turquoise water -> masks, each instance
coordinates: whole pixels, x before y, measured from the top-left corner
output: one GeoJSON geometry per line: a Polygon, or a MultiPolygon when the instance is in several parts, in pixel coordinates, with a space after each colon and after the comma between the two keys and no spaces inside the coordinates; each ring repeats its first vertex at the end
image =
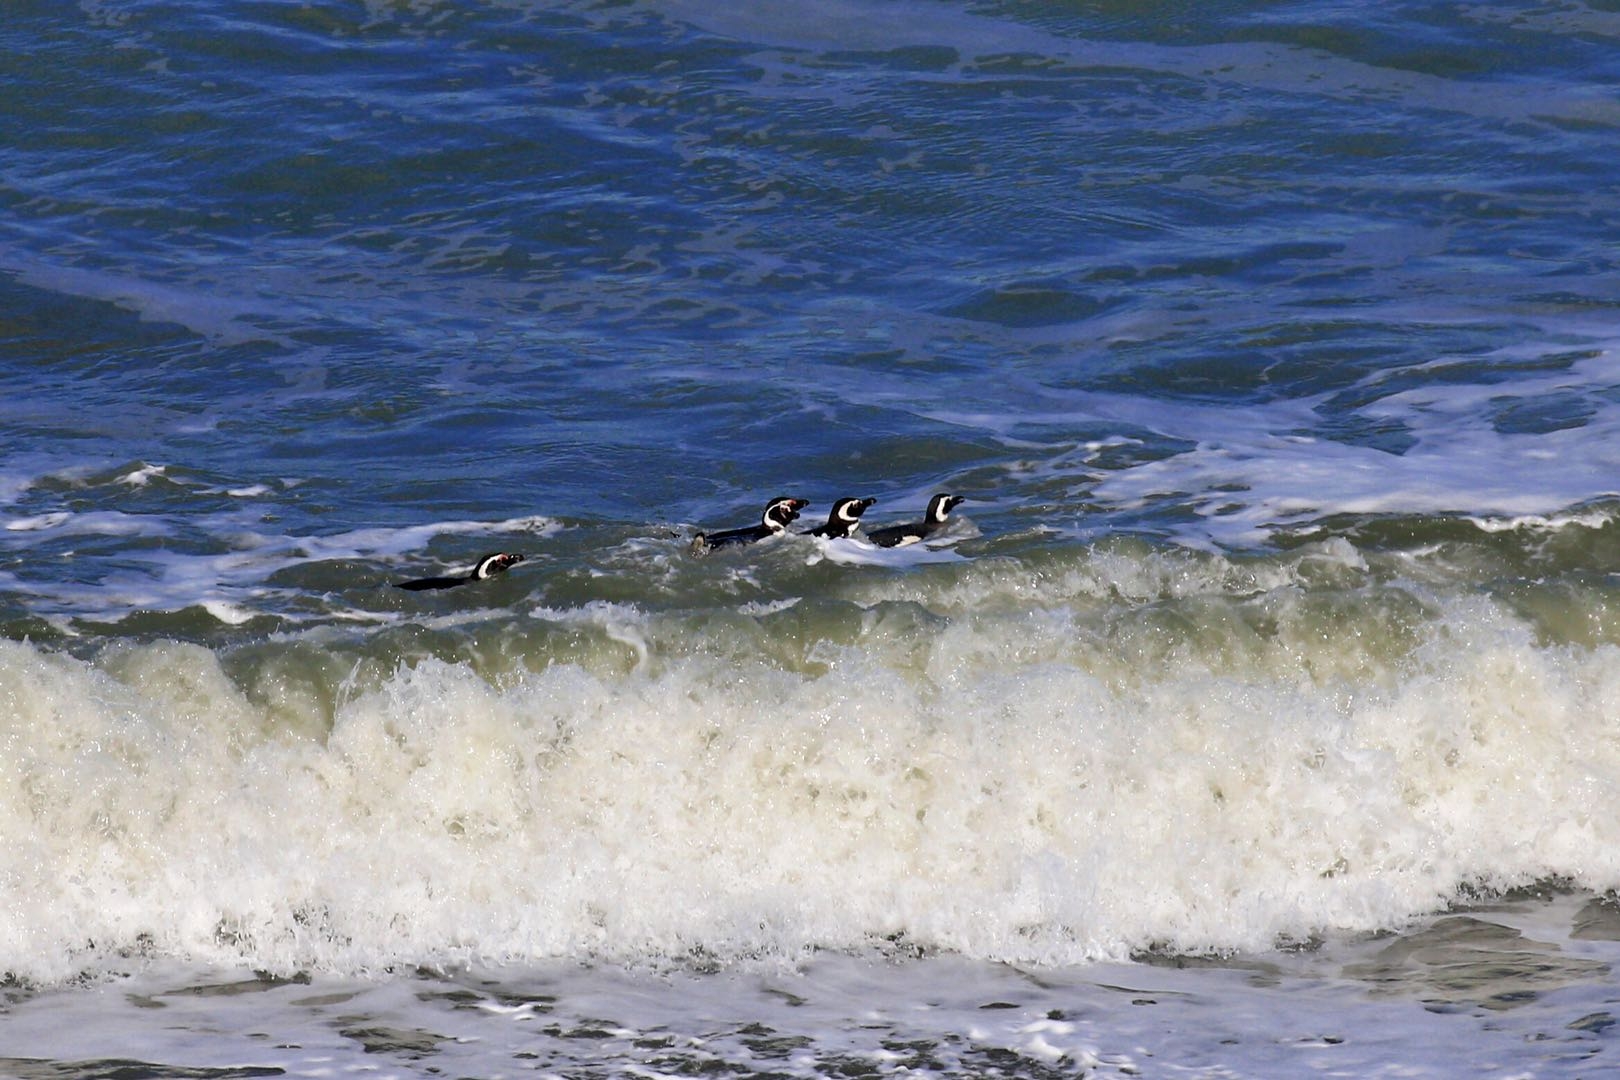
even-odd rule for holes
{"type": "MultiPolygon", "coordinates": [[[[1034,1027],[1073,991],[1104,1015],[1120,970],[1237,957],[1167,1000],[1219,1001],[1251,962],[1254,1017],[1284,985],[1306,1014],[1370,1011],[1327,1044],[1363,1076],[1403,1068],[1426,1038],[1472,1053],[1475,1073],[1585,1075],[1612,1006],[1612,930],[1589,931],[1620,885],[1620,304],[1615,154],[1620,14],[1603,5],[823,3],[124,3],[12,4],[0,24],[0,935],[21,1039],[28,1008],[72,1009],[126,1031],[108,986],[222,1002],[186,1030],[238,1023],[220,992],[248,973],[343,986],[380,1015],[397,995],[427,1003],[389,1030],[442,1030],[460,997],[410,979],[562,980],[557,997],[605,995],[642,1031],[649,967],[730,1018],[778,1026],[779,976],[855,1001],[921,1001],[934,966],[996,987],[1006,964],[1059,988],[955,1058],[941,1051],[981,1007],[972,990],[945,1004],[914,1074],[989,1067],[986,1046],[1042,1067],[1123,1071],[1146,1045],[1194,1075],[1289,1073],[1258,1020],[1231,1044],[1034,1027]],[[794,535],[694,558],[695,533],[753,523],[771,496],[805,497],[804,529],[842,496],[874,497],[870,528],[911,520],[942,490],[967,500],[930,543],[893,550],[794,535]],[[1563,956],[1568,1010],[1528,961],[1434,1009],[1425,951],[1476,947],[1457,911],[1481,903],[1495,920],[1483,952],[1563,956]],[[406,593],[393,582],[463,571],[498,549],[527,556],[505,576],[441,593],[406,593]],[[1492,1028],[1497,999],[1534,1004],[1535,1020],[1492,1028]],[[1392,1016],[1375,989],[1391,981],[1411,994],[1392,1016]],[[1363,962],[1383,933],[1413,947],[1363,962]]],[[[897,1062],[813,1018],[787,1071],[897,1062]]],[[[156,1020],[135,1039],[167,1067],[225,1067],[165,1043],[156,1020]]],[[[75,1048],[30,1036],[23,1059],[95,1071],[75,1048]]],[[[495,1051],[455,1067],[493,1075],[520,1060],[495,1051]]],[[[584,1051],[546,1068],[607,1067],[584,1051]]]]}

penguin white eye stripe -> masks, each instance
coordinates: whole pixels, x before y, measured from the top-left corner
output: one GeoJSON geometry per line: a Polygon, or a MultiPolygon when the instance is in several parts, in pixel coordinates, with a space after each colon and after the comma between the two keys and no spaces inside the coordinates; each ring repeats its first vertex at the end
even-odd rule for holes
{"type": "Polygon", "coordinates": [[[506,566],[519,560],[505,553],[489,555],[481,560],[475,570],[475,577],[480,580],[486,579],[506,566]]]}
{"type": "Polygon", "coordinates": [[[788,523],[796,519],[803,502],[795,498],[783,498],[769,503],[762,516],[762,526],[774,532],[780,532],[785,530],[788,523]]]}

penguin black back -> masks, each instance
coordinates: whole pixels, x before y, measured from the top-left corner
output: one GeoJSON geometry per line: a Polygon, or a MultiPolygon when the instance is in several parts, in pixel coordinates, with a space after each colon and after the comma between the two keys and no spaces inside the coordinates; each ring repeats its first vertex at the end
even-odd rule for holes
{"type": "Polygon", "coordinates": [[[903,546],[921,541],[945,528],[950,511],[965,500],[961,497],[946,493],[938,493],[931,498],[922,521],[887,527],[867,532],[867,540],[880,547],[892,547],[903,546]]]}
{"type": "Polygon", "coordinates": [[[753,543],[781,533],[796,519],[803,508],[809,505],[806,500],[795,497],[778,497],[771,500],[762,511],[760,524],[712,533],[698,533],[691,544],[692,554],[703,554],[715,548],[753,543]]]}
{"type": "Polygon", "coordinates": [[[426,591],[452,588],[483,580],[505,571],[524,560],[526,556],[516,553],[498,552],[483,556],[471,571],[465,574],[423,578],[399,583],[396,587],[411,591],[426,591]]]}

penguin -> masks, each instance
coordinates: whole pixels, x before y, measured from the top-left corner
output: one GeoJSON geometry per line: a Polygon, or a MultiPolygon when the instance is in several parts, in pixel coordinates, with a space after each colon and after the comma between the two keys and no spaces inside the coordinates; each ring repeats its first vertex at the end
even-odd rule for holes
{"type": "Polygon", "coordinates": [[[760,540],[783,533],[792,522],[797,519],[799,511],[809,505],[806,500],[794,497],[776,497],[769,502],[762,513],[760,524],[713,533],[698,533],[692,542],[691,553],[700,555],[719,547],[754,543],[760,540]]]}
{"type": "Polygon", "coordinates": [[[808,535],[832,538],[849,538],[859,526],[859,520],[863,512],[875,503],[875,498],[841,498],[835,502],[826,523],[806,531],[808,535]]]}
{"type": "Polygon", "coordinates": [[[867,532],[866,537],[873,544],[880,547],[893,547],[904,546],[927,539],[944,528],[950,511],[964,501],[963,497],[940,492],[930,499],[923,521],[893,526],[867,532]]]}
{"type": "Polygon", "coordinates": [[[472,571],[466,574],[424,578],[398,583],[397,588],[413,591],[435,590],[453,588],[473,582],[485,580],[496,574],[503,572],[526,559],[522,554],[501,552],[487,555],[480,559],[472,571]]]}

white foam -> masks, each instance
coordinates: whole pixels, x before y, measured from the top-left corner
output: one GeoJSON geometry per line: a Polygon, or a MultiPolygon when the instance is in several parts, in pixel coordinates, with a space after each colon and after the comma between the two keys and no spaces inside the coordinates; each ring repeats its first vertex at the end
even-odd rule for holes
{"type": "Polygon", "coordinates": [[[278,542],[290,544],[308,557],[332,558],[375,557],[392,556],[417,551],[434,538],[443,535],[478,535],[529,534],[544,537],[560,532],[561,524],[541,514],[492,521],[472,520],[455,520],[400,527],[369,527],[330,535],[278,538],[278,542]]]}
{"type": "MultiPolygon", "coordinates": [[[[1228,406],[1170,405],[1109,395],[1075,395],[1074,406],[1096,420],[1135,424],[1196,445],[1191,450],[1120,470],[1097,473],[1090,495],[1106,510],[1137,510],[1167,497],[1192,507],[1201,516],[1196,530],[1183,534],[1190,543],[1208,539],[1235,546],[1264,542],[1276,529],[1306,527],[1319,518],[1342,514],[1466,515],[1475,520],[1548,518],[1620,492],[1620,408],[1604,394],[1620,377],[1620,353],[1606,351],[1541,376],[1521,375],[1511,382],[1441,383],[1381,396],[1357,411],[1368,419],[1400,425],[1413,441],[1401,454],[1299,433],[1320,426],[1313,413],[1326,398],[1299,399],[1235,409],[1228,406]],[[1539,432],[1502,431],[1495,420],[1508,400],[1539,401],[1553,395],[1578,396],[1593,412],[1578,425],[1539,432]]],[[[1523,361],[1523,349],[1504,350],[1503,362],[1523,361]]],[[[1367,380],[1371,392],[1383,377],[1367,380]]]]}
{"type": "Polygon", "coordinates": [[[0,887],[0,969],[60,979],[90,961],[85,951],[132,945],[189,960],[351,972],[431,961],[683,955],[795,958],[816,947],[861,949],[890,936],[972,957],[1048,965],[1114,957],[1158,943],[1181,950],[1265,948],[1278,938],[1386,927],[1442,905],[1459,885],[1565,877],[1597,891],[1620,885],[1620,821],[1604,794],[1620,784],[1620,747],[1607,720],[1620,705],[1620,651],[1553,648],[1482,598],[1449,601],[1392,662],[1359,624],[1326,635],[1307,599],[1284,589],[1268,597],[1265,637],[1245,629],[1241,609],[1193,600],[1171,624],[1121,610],[1102,624],[1071,608],[982,607],[947,620],[880,603],[799,671],[743,647],[663,649],[681,625],[613,605],[541,617],[578,620],[631,647],[632,666],[552,664],[487,680],[468,667],[427,659],[383,677],[361,676],[328,705],[277,663],[262,670],[249,697],[203,648],[162,644],[120,649],[96,666],[17,643],[0,644],[0,680],[14,703],[0,760],[0,823],[14,848],[0,887]]]}
{"type": "Polygon", "coordinates": [[[203,600],[200,606],[216,619],[227,625],[240,625],[249,621],[255,616],[256,612],[234,604],[216,599],[203,600]]]}
{"type": "Polygon", "coordinates": [[[154,477],[167,477],[167,467],[160,464],[147,464],[143,463],[118,476],[117,481],[133,487],[145,487],[154,477]]]}
{"type": "Polygon", "coordinates": [[[1611,507],[1572,510],[1564,513],[1546,514],[1524,514],[1502,517],[1488,517],[1469,515],[1466,519],[1485,533],[1511,532],[1524,530],[1555,531],[1572,527],[1595,529],[1603,528],[1615,519],[1615,512],[1611,507]]]}
{"type": "Polygon", "coordinates": [[[151,515],[129,514],[118,511],[105,510],[82,512],[55,511],[7,520],[5,530],[12,532],[54,532],[66,535],[126,536],[160,536],[172,534],[172,530],[168,523],[151,515]]]}
{"type": "Polygon", "coordinates": [[[55,511],[48,513],[9,519],[5,523],[5,530],[10,531],[40,531],[56,528],[73,517],[67,511],[55,511]]]}
{"type": "Polygon", "coordinates": [[[879,547],[860,536],[831,539],[819,537],[808,537],[815,548],[807,554],[806,561],[811,565],[824,560],[844,565],[906,567],[937,563],[965,561],[964,556],[952,550],[951,546],[976,532],[954,530],[949,534],[942,533],[922,542],[887,548],[879,547]]]}

